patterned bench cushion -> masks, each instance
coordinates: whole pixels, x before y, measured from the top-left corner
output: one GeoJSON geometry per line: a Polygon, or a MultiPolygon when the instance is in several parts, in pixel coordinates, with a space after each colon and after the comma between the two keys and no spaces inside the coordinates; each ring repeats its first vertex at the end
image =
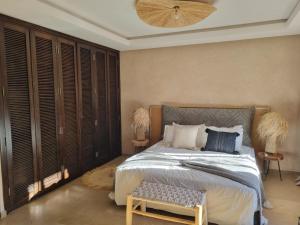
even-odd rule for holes
{"type": "Polygon", "coordinates": [[[155,183],[143,181],[140,186],[136,188],[132,195],[134,197],[136,197],[151,200],[164,202],[182,206],[187,207],[194,207],[197,205],[203,205],[205,197],[205,191],[199,191],[178,187],[159,183],[155,183]]]}

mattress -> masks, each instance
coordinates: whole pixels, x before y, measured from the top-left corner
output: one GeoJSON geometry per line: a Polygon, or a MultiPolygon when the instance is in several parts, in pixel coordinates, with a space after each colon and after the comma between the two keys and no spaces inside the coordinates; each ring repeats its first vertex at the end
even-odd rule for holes
{"type": "MultiPolygon", "coordinates": [[[[115,200],[117,205],[126,205],[126,198],[128,194],[132,193],[137,186],[144,180],[159,182],[176,186],[199,190],[206,190],[207,194],[208,221],[210,222],[222,225],[253,225],[254,221],[254,214],[258,208],[258,200],[256,190],[227,178],[181,166],[180,160],[189,160],[194,158],[203,156],[206,154],[211,154],[221,159],[224,153],[194,151],[183,149],[178,149],[166,147],[161,141],[143,152],[129,158],[117,167],[115,185],[115,200]]],[[[255,150],[249,147],[243,146],[240,152],[242,156],[247,156],[255,159],[255,150]]],[[[154,205],[149,206],[156,209],[161,209],[184,215],[190,215],[188,211],[167,209],[154,205]]]]}

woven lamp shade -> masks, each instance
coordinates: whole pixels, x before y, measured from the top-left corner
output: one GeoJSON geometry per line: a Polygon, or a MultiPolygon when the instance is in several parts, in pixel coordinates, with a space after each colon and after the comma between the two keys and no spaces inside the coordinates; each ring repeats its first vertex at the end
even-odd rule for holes
{"type": "Polygon", "coordinates": [[[137,0],[136,7],[137,13],[141,20],[150,25],[160,27],[170,28],[181,27],[191,25],[196,23],[204,19],[217,9],[215,7],[208,3],[196,1],[176,0],[137,0]]]}

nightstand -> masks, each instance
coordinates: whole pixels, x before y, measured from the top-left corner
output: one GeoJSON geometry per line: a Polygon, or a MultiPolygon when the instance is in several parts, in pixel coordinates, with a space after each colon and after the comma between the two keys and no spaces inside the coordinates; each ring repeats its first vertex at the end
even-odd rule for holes
{"type": "Polygon", "coordinates": [[[146,149],[149,143],[149,139],[146,139],[142,141],[136,140],[132,140],[132,143],[135,149],[135,153],[137,153],[142,151],[146,149]]]}
{"type": "Polygon", "coordinates": [[[258,155],[258,157],[264,161],[263,166],[263,173],[265,178],[267,176],[269,171],[270,161],[277,161],[279,174],[280,178],[281,182],[282,181],[282,177],[280,165],[280,161],[284,159],[284,158],[283,154],[279,153],[275,153],[259,152],[258,155]]]}

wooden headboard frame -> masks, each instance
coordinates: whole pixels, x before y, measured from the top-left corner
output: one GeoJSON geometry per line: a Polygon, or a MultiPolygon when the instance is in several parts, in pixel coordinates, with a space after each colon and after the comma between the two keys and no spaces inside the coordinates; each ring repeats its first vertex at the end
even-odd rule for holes
{"type": "MultiPolygon", "coordinates": [[[[162,120],[162,106],[160,105],[153,105],[149,107],[150,117],[150,130],[149,134],[150,144],[152,145],[156,143],[161,140],[162,136],[161,132],[162,120]]],[[[264,148],[262,147],[262,143],[260,142],[256,131],[258,123],[259,122],[261,117],[268,112],[270,112],[270,107],[268,106],[255,106],[255,110],[254,117],[252,125],[252,143],[254,148],[256,152],[264,151],[264,148]]],[[[173,106],[181,108],[208,108],[229,109],[240,109],[247,108],[250,106],[235,106],[213,105],[192,105],[170,104],[166,104],[173,106]]]]}

